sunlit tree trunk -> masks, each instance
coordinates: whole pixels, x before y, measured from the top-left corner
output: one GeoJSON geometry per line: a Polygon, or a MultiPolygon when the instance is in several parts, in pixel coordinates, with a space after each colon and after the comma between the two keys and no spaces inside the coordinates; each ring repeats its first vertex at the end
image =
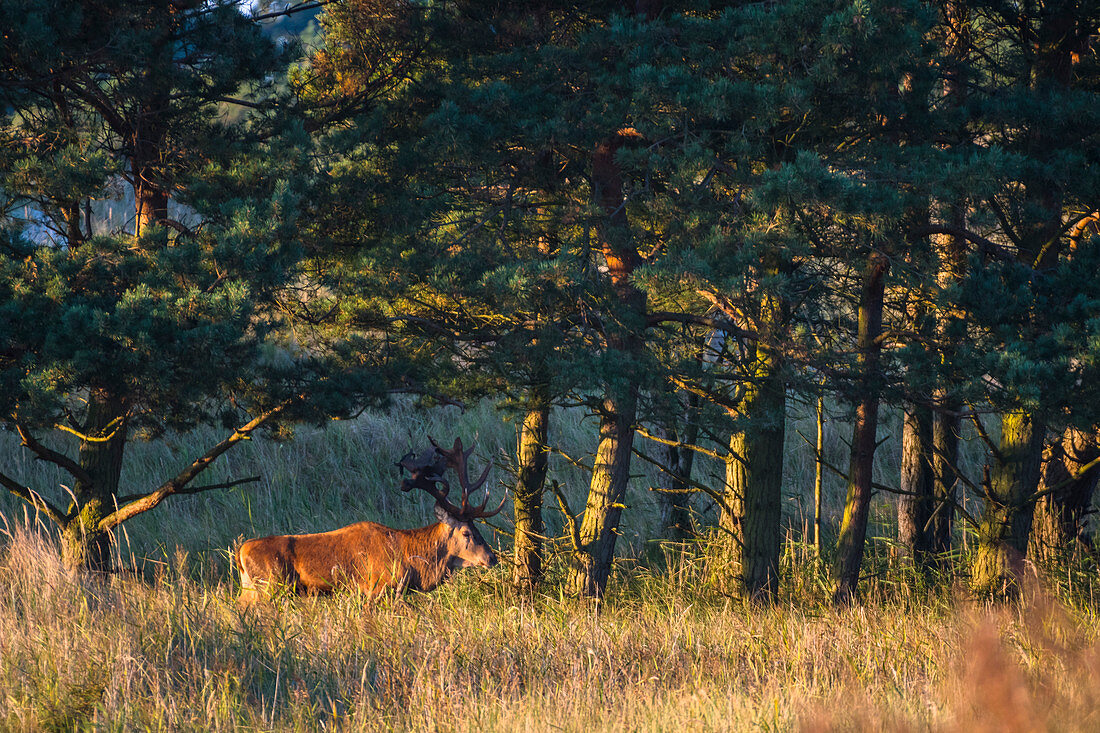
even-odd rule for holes
{"type": "Polygon", "coordinates": [[[1100,447],[1095,433],[1069,428],[1046,452],[1039,488],[1041,497],[1037,500],[1028,555],[1038,562],[1049,564],[1064,562],[1080,547],[1091,550],[1090,542],[1084,526],[1100,476],[1100,466],[1091,464],[1100,456],[1100,447]]]}
{"type": "MultiPolygon", "coordinates": [[[[610,575],[621,514],[629,480],[638,396],[638,381],[635,375],[621,372],[608,377],[606,392],[600,408],[599,441],[585,508],[572,558],[569,585],[575,595],[598,597],[603,595],[610,575]]],[[[598,230],[604,263],[615,300],[608,305],[616,310],[606,321],[604,336],[607,354],[615,356],[628,369],[639,361],[644,345],[646,294],[635,286],[632,277],[642,261],[631,238],[625,211],[622,172],[615,155],[623,145],[637,139],[638,133],[631,129],[624,129],[598,146],[593,157],[592,176],[596,201],[604,215],[598,230]]]]}
{"type": "Polygon", "coordinates": [[[823,509],[824,473],[824,438],[825,418],[824,395],[819,395],[816,402],[816,439],[813,526],[814,524],[814,548],[816,557],[820,561],[823,555],[823,543],[822,532],[823,520],[822,513],[823,509]]]}
{"type": "MultiPolygon", "coordinates": [[[[783,464],[785,431],[786,391],[779,357],[768,345],[758,342],[750,352],[746,371],[750,375],[739,409],[740,429],[731,434],[726,469],[726,484],[719,524],[731,535],[732,565],[738,581],[738,592],[751,599],[772,600],[778,592],[779,564],[782,542],[781,524],[783,464]]],[[[762,310],[762,332],[771,333],[781,317],[779,304],[774,298],[766,297],[762,310]]]]}
{"type": "Polygon", "coordinates": [[[783,451],[785,431],[785,394],[781,379],[774,378],[751,390],[757,393],[745,399],[745,417],[752,427],[732,434],[730,440],[730,456],[726,465],[725,506],[720,517],[721,526],[732,535],[733,568],[737,575],[740,592],[747,597],[760,600],[772,600],[778,591],[779,563],[782,548],[781,515],[782,503],[783,451]]]}
{"type": "Polygon", "coordinates": [[[903,426],[900,491],[904,492],[899,498],[898,509],[898,543],[907,559],[919,566],[925,565],[932,548],[933,474],[932,448],[933,420],[931,408],[908,403],[905,408],[903,426]]]}
{"type": "MultiPolygon", "coordinates": [[[[962,405],[943,387],[934,391],[934,401],[943,410],[934,415],[932,428],[933,466],[933,493],[935,500],[931,525],[931,552],[944,556],[952,550],[958,481],[957,470],[960,419],[957,415],[962,405]]],[[[966,3],[950,0],[942,6],[943,47],[945,60],[943,90],[945,103],[955,109],[963,110],[968,96],[968,61],[972,51],[970,8],[966,3]]],[[[954,286],[965,276],[968,245],[961,236],[940,233],[934,240],[939,268],[937,284],[942,291],[954,286]]],[[[950,364],[955,346],[952,324],[960,316],[955,309],[948,307],[938,312],[937,335],[943,350],[943,358],[950,364]]],[[[945,220],[958,230],[966,227],[966,204],[964,200],[940,202],[945,220]]],[[[953,143],[962,146],[968,145],[973,134],[967,127],[966,116],[960,113],[960,124],[954,135],[953,143]]]]}
{"type": "Polygon", "coordinates": [[[1033,414],[1019,411],[1004,414],[1001,420],[1002,434],[987,482],[984,509],[976,535],[972,583],[975,590],[984,595],[1002,596],[1013,592],[1018,586],[1018,580],[1028,543],[1034,511],[1033,495],[1038,487],[1044,438],[1044,427],[1033,414]]]}
{"type": "Polygon", "coordinates": [[[573,554],[571,590],[575,595],[601,597],[606,588],[613,562],[615,545],[628,482],[634,434],[633,420],[636,407],[636,395],[628,393],[604,400],[600,422],[600,436],[587,501],[578,535],[579,545],[573,554]]]}
{"type": "Polygon", "coordinates": [[[543,573],[543,534],[542,499],[548,463],[548,433],[550,406],[545,394],[539,393],[525,416],[519,433],[517,451],[517,477],[513,498],[515,517],[514,573],[513,580],[516,586],[522,588],[533,588],[541,581],[543,573]]]}

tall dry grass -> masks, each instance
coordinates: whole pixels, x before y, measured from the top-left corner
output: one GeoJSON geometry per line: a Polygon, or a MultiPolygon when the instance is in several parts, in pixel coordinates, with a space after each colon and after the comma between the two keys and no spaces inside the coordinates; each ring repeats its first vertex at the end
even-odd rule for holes
{"type": "MultiPolygon", "coordinates": [[[[428,500],[399,493],[393,461],[431,436],[479,441],[479,458],[497,461],[493,481],[505,482],[515,429],[488,406],[426,413],[401,405],[320,431],[305,428],[291,442],[254,441],[230,453],[208,480],[261,474],[260,486],[179,499],[128,524],[118,543],[120,564],[130,570],[104,583],[72,576],[61,569],[51,531],[8,497],[0,503],[0,729],[21,730],[322,730],[867,730],[1100,730],[1095,568],[1079,567],[1041,589],[1038,582],[1018,605],[988,609],[968,599],[951,576],[933,584],[892,560],[889,497],[879,497],[868,554],[865,605],[839,612],[831,608],[822,574],[801,534],[812,488],[812,453],[799,436],[813,421],[800,417],[791,431],[784,491],[789,533],[783,563],[783,597],[775,607],[754,607],[723,595],[722,572],[704,543],[675,546],[654,541],[651,474],[638,475],[631,488],[618,568],[608,599],[598,607],[563,598],[559,591],[560,563],[551,563],[549,581],[538,596],[517,595],[507,583],[508,568],[462,573],[432,594],[368,605],[354,594],[321,600],[283,599],[249,614],[237,610],[227,553],[239,536],[333,528],[362,517],[408,527],[428,522],[428,500]]],[[[126,494],[153,485],[218,437],[214,431],[131,446],[123,490],[126,494]]],[[[10,436],[0,436],[0,460],[15,474],[44,491],[67,481],[49,466],[30,461],[10,436]]],[[[551,437],[573,458],[590,452],[592,425],[574,411],[557,413],[551,437]]],[[[587,485],[584,473],[559,456],[550,468],[579,508],[587,485]]],[[[879,479],[892,484],[898,456],[895,438],[879,449],[879,479]]],[[[842,464],[844,428],[835,424],[826,441],[833,463],[842,464]]],[[[834,522],[841,503],[839,482],[831,478],[827,517],[834,522]]],[[[700,476],[716,483],[721,467],[703,465],[700,476]]],[[[701,497],[694,505],[704,522],[714,516],[701,497]]],[[[509,524],[503,520],[496,541],[507,547],[509,524]]],[[[561,520],[548,510],[553,532],[561,520]]],[[[883,432],[897,431],[891,416],[883,432]]]]}
{"type": "Polygon", "coordinates": [[[462,573],[438,592],[368,605],[354,594],[319,600],[286,599],[243,614],[236,608],[230,583],[197,581],[183,554],[149,581],[125,574],[103,583],[72,577],[58,565],[56,548],[43,534],[16,528],[0,550],[0,728],[11,730],[608,730],[1096,730],[1100,725],[1100,655],[1097,617],[1070,610],[1037,590],[1015,607],[984,608],[945,594],[919,597],[882,591],[862,606],[838,612],[812,598],[768,608],[746,606],[706,590],[706,559],[676,555],[666,573],[631,569],[615,595],[600,608],[549,595],[517,596],[506,583],[506,572],[462,573]]]}

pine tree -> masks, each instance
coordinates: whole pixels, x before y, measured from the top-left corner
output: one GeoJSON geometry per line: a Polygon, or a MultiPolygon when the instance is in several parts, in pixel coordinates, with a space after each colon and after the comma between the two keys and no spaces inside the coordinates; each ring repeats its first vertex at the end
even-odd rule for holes
{"type": "Polygon", "coordinates": [[[72,476],[67,506],[50,497],[54,493],[0,472],[2,484],[61,526],[64,559],[69,568],[111,569],[110,536],[120,523],[174,496],[232,485],[241,481],[198,486],[193,481],[224,452],[274,420],[304,414],[300,399],[308,392],[336,412],[360,395],[365,383],[324,381],[336,370],[350,365],[280,337],[279,294],[299,277],[298,193],[312,178],[306,138],[264,128],[274,80],[288,60],[233,2],[69,3],[45,1],[0,3],[0,21],[5,29],[0,74],[3,146],[2,180],[5,224],[0,256],[0,417],[35,457],[58,465],[72,476]],[[119,485],[128,442],[207,422],[233,427],[225,439],[153,487],[119,485]],[[93,209],[116,197],[132,203],[132,216],[118,225],[92,215],[93,209]],[[226,105],[258,113],[229,121],[226,105]]]}

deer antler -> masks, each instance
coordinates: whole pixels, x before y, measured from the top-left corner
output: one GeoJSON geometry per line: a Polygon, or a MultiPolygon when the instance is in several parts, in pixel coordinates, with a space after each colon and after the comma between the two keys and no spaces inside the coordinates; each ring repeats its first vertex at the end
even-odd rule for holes
{"type": "Polygon", "coordinates": [[[414,488],[419,488],[428,492],[439,501],[446,503],[445,497],[449,494],[449,485],[442,475],[448,464],[446,457],[440,454],[436,448],[425,450],[418,458],[411,452],[407,453],[396,465],[403,470],[407,470],[412,474],[401,482],[400,489],[406,493],[414,488]],[[437,483],[442,485],[442,490],[435,487],[437,483]]]}
{"type": "Polygon", "coordinates": [[[493,464],[487,465],[478,480],[471,485],[468,474],[467,460],[474,453],[474,447],[464,452],[461,438],[456,438],[453,449],[447,450],[440,447],[433,439],[428,437],[437,452],[447,460],[448,465],[454,469],[458,476],[459,483],[462,490],[461,506],[456,506],[429,491],[446,511],[453,516],[466,520],[491,517],[500,512],[508,498],[506,493],[497,509],[486,511],[490,491],[486,488],[485,497],[480,506],[471,507],[469,501],[470,494],[483,487],[493,464]]]}

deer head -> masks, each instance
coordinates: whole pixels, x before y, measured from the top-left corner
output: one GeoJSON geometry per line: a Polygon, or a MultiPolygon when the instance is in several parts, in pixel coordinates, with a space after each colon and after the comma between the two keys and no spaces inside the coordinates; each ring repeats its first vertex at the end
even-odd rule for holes
{"type": "Polygon", "coordinates": [[[440,523],[449,527],[451,531],[448,548],[454,559],[450,563],[452,568],[472,566],[491,567],[497,563],[497,558],[472,521],[493,516],[501,511],[507,498],[506,494],[499,506],[492,510],[486,510],[489,499],[488,488],[480,505],[473,505],[469,497],[484,485],[491,468],[490,463],[475,482],[470,481],[467,462],[474,449],[464,450],[461,439],[457,438],[451,451],[440,447],[433,439],[429,438],[433,447],[418,458],[413,458],[411,453],[404,458],[399,465],[410,470],[411,477],[402,482],[401,489],[406,492],[414,488],[422,489],[436,500],[435,514],[440,523]],[[449,500],[450,484],[441,476],[446,467],[452,468],[457,476],[462,496],[457,504],[449,500]]]}

